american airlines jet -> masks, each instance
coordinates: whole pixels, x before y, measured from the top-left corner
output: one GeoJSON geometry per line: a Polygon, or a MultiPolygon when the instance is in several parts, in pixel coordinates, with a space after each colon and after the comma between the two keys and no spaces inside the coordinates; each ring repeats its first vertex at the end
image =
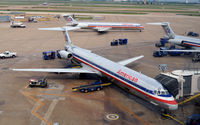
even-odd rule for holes
{"type": "Polygon", "coordinates": [[[111,29],[118,29],[133,30],[139,30],[141,32],[144,28],[145,27],[140,24],[136,23],[123,23],[107,22],[79,22],[73,19],[71,16],[67,15],[63,15],[63,16],[67,22],[68,27],[69,26],[76,27],[80,27],[82,29],[93,29],[99,32],[105,32],[111,29]]]}
{"type": "Polygon", "coordinates": [[[168,22],[162,22],[160,23],[148,23],[146,24],[157,25],[161,25],[164,30],[166,34],[164,37],[168,39],[168,42],[179,46],[185,47],[185,49],[179,50],[166,50],[164,51],[174,52],[172,51],[177,52],[185,52],[200,53],[200,39],[188,37],[186,36],[176,35],[172,30],[170,27],[170,23],[168,22]]]}
{"type": "Polygon", "coordinates": [[[15,71],[21,71],[42,72],[50,72],[71,73],[89,73],[96,74],[102,77],[105,77],[122,87],[129,91],[130,92],[155,105],[168,110],[175,110],[179,107],[176,101],[172,95],[168,92],[168,90],[163,87],[161,83],[160,83],[154,79],[147,76],[143,74],[126,67],[126,65],[139,59],[143,57],[144,56],[140,56],[133,58],[132,58],[117,62],[114,62],[98,55],[89,50],[84,49],[76,46],[72,44],[70,39],[68,35],[68,30],[73,30],[78,28],[70,27],[62,27],[60,28],[40,28],[40,30],[50,30],[61,31],[64,33],[66,42],[64,49],[60,51],[60,53],[61,57],[67,60],[71,60],[71,62],[76,62],[80,64],[82,68],[66,68],[44,69],[12,69],[15,71]]]}

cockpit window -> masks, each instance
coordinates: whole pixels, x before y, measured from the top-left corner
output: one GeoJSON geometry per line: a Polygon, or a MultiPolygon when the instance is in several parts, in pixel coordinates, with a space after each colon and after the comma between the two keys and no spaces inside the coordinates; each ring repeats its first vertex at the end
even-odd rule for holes
{"type": "Polygon", "coordinates": [[[154,90],[153,93],[156,95],[168,95],[169,94],[167,90],[160,90],[162,91],[158,90],[154,90]]]}

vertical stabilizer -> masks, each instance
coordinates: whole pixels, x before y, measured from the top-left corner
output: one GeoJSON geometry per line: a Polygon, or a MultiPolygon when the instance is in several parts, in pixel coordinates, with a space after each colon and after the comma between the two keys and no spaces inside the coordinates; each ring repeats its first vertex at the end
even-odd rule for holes
{"type": "Polygon", "coordinates": [[[175,34],[172,30],[170,26],[170,23],[168,22],[160,22],[158,23],[148,23],[146,24],[155,25],[161,25],[166,34],[166,36],[168,39],[172,39],[175,38],[175,34]]]}
{"type": "Polygon", "coordinates": [[[71,23],[78,22],[70,16],[71,15],[65,14],[63,15],[62,15],[66,21],[67,23],[71,23]]]}
{"type": "Polygon", "coordinates": [[[164,22],[166,23],[162,23],[161,25],[165,32],[168,38],[171,39],[175,38],[175,34],[172,30],[170,26],[170,23],[168,22],[164,22]]]}
{"type": "Polygon", "coordinates": [[[65,37],[65,43],[66,41],[65,48],[66,50],[71,49],[71,41],[69,36],[67,30],[64,30],[63,33],[65,37]]]}
{"type": "Polygon", "coordinates": [[[55,27],[53,28],[39,28],[39,30],[45,30],[58,31],[62,31],[65,37],[66,44],[65,45],[65,49],[67,49],[71,48],[71,41],[68,34],[68,31],[73,30],[81,29],[78,27],[55,27]]]}

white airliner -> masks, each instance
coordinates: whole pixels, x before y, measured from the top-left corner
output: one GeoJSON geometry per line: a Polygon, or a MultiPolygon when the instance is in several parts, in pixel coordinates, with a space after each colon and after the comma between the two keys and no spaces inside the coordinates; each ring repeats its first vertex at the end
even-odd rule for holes
{"type": "Polygon", "coordinates": [[[90,73],[99,75],[99,76],[108,78],[110,80],[112,79],[114,83],[115,83],[124,88],[130,92],[146,100],[155,105],[168,110],[175,110],[179,107],[176,101],[172,95],[163,87],[161,83],[160,83],[154,79],[144,75],[144,74],[135,71],[125,66],[126,65],[137,60],[144,57],[140,56],[117,62],[114,62],[98,55],[94,54],[92,51],[81,48],[78,47],[72,44],[68,35],[68,30],[73,30],[78,28],[70,27],[71,28],[63,27],[61,28],[40,28],[40,30],[50,30],[61,31],[64,33],[66,42],[65,49],[60,51],[60,53],[61,57],[68,60],[73,60],[70,62],[78,62],[81,66],[81,68],[70,68],[48,69],[12,69],[15,71],[23,71],[44,72],[52,72],[73,73],[90,73]]]}
{"type": "Polygon", "coordinates": [[[105,32],[111,29],[119,29],[134,30],[139,30],[141,32],[144,28],[145,27],[140,24],[136,23],[122,23],[106,22],[79,22],[73,19],[71,16],[67,15],[63,15],[63,16],[67,22],[68,27],[69,26],[76,27],[80,27],[82,29],[93,29],[99,32],[105,32]]]}
{"type": "Polygon", "coordinates": [[[178,35],[175,34],[170,27],[170,23],[168,22],[163,22],[159,23],[148,23],[146,24],[157,25],[161,25],[163,28],[166,34],[164,37],[168,39],[168,42],[179,46],[185,47],[185,49],[177,50],[164,50],[162,51],[175,52],[189,52],[196,53],[196,54],[200,53],[200,39],[194,38],[178,35]]]}

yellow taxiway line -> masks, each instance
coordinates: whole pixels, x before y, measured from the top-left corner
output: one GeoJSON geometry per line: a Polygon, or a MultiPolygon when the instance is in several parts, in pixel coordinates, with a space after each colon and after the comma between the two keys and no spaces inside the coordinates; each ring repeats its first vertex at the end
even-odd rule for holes
{"type": "MultiPolygon", "coordinates": [[[[92,96],[90,97],[81,96],[73,95],[57,94],[43,93],[29,92],[21,90],[22,94],[29,98],[30,99],[38,103],[39,105],[37,107],[33,109],[31,113],[39,119],[48,125],[52,125],[52,123],[48,121],[43,117],[37,113],[37,112],[43,104],[44,103],[35,98],[30,95],[49,95],[63,97],[81,97],[90,99],[94,98],[95,99],[97,98],[92,96]]],[[[130,111],[130,110],[119,103],[111,98],[107,97],[103,98],[107,100],[108,100],[116,105],[116,106],[130,114],[130,115],[138,120],[145,125],[149,125],[149,123],[148,123],[141,118],[142,117],[137,116],[134,112],[130,111]]]]}
{"type": "Polygon", "coordinates": [[[42,102],[35,98],[31,96],[31,94],[29,92],[21,91],[21,93],[30,99],[38,103],[39,105],[32,110],[31,113],[39,119],[45,123],[47,124],[45,125],[51,125],[53,124],[48,121],[43,117],[37,113],[37,110],[44,104],[42,102]]]}
{"type": "Polygon", "coordinates": [[[181,105],[194,99],[200,96],[200,92],[199,94],[197,94],[193,96],[189,97],[191,98],[185,99],[184,101],[177,103],[180,105],[181,105]]]}

